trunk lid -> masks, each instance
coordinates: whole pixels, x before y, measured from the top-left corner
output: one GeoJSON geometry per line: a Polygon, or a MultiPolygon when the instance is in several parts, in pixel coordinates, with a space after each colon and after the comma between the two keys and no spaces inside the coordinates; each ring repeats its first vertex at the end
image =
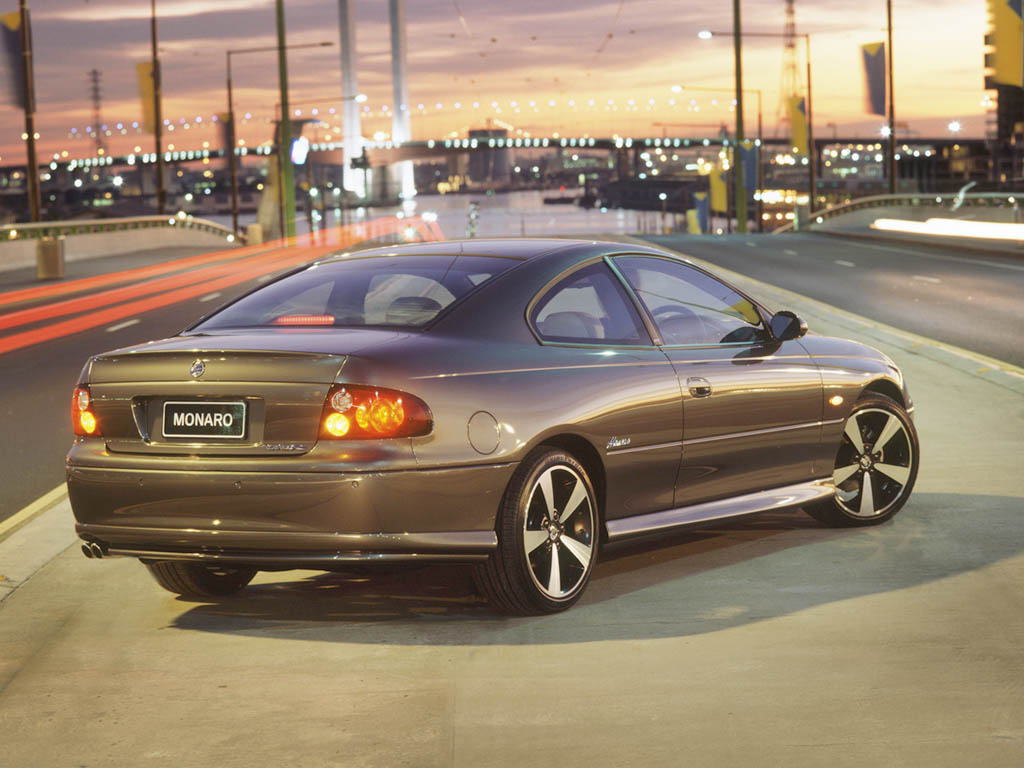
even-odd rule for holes
{"type": "MultiPolygon", "coordinates": [[[[255,334],[180,337],[101,355],[91,361],[88,378],[95,413],[109,452],[142,454],[233,456],[301,455],[316,444],[325,397],[343,367],[347,356],[326,351],[341,346],[339,338],[349,334],[335,332],[333,342],[317,334],[304,333],[280,339],[255,334]],[[229,411],[244,422],[239,430],[237,420],[231,434],[215,434],[219,429],[209,425],[215,414],[229,411]],[[190,419],[186,427],[171,425],[176,413],[179,426],[184,418],[190,419]]],[[[357,332],[352,348],[363,348],[370,341],[357,332]]]]}

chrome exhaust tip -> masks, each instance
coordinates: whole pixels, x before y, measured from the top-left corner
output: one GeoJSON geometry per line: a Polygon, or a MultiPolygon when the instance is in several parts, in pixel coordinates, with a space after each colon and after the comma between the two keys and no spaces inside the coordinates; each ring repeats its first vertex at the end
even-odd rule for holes
{"type": "Polygon", "coordinates": [[[104,556],[104,552],[101,546],[94,542],[90,542],[89,546],[92,556],[97,559],[102,559],[104,556]]]}
{"type": "Polygon", "coordinates": [[[83,543],[81,546],[81,550],[83,554],[86,558],[93,559],[93,554],[89,544],[83,543]]]}

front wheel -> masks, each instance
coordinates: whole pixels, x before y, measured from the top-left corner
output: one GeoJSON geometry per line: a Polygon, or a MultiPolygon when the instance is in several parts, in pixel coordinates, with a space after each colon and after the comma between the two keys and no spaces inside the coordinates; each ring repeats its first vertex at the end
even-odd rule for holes
{"type": "Polygon", "coordinates": [[[497,522],[498,548],[475,572],[478,587],[491,604],[506,613],[517,615],[536,615],[564,611],[578,600],[586,587],[596,559],[598,531],[598,514],[595,494],[586,470],[573,456],[560,450],[542,448],[530,455],[516,471],[505,494],[497,522]]]}
{"type": "Polygon", "coordinates": [[[250,568],[231,568],[176,561],[158,561],[144,563],[151,574],[160,586],[171,592],[190,599],[205,599],[229,596],[241,590],[253,579],[257,571],[250,568]]]}
{"type": "Polygon", "coordinates": [[[915,482],[920,460],[918,436],[909,415],[897,402],[885,396],[872,393],[858,401],[845,424],[834,467],[833,479],[836,489],[834,497],[806,506],[805,511],[819,521],[834,527],[847,527],[879,524],[892,518],[907,501],[915,482]]]}

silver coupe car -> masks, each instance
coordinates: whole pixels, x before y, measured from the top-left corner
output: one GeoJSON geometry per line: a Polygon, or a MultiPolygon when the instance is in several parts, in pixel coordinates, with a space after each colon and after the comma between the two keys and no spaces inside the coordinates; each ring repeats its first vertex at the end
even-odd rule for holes
{"type": "Polygon", "coordinates": [[[775,311],[679,256],[643,246],[588,241],[511,239],[438,242],[341,253],[302,267],[222,307],[176,336],[96,356],[87,361],[71,403],[76,437],[67,459],[68,491],[87,557],[138,557],[162,586],[185,597],[211,599],[241,590],[259,570],[342,569],[354,564],[473,561],[478,587],[497,609],[518,615],[562,611],[580,599],[603,546],[760,511],[799,507],[829,526],[861,526],[886,522],[905,504],[915,481],[920,456],[908,391],[898,367],[884,355],[858,342],[813,335],[793,312],[775,311]]]}

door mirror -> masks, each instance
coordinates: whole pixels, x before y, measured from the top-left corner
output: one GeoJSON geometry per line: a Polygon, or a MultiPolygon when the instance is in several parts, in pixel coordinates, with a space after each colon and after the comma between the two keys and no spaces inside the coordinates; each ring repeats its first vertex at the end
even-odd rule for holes
{"type": "Polygon", "coordinates": [[[774,313],[770,321],[770,330],[775,339],[780,342],[797,339],[805,335],[808,329],[806,323],[793,312],[785,310],[774,313]]]}

